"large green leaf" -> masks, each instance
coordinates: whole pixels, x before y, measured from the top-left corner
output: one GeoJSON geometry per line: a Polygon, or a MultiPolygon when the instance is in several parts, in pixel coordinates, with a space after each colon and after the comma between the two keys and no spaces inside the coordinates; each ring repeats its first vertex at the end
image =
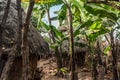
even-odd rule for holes
{"type": "MultiPolygon", "coordinates": [[[[118,15],[115,13],[106,9],[103,7],[101,7],[95,4],[88,4],[90,5],[86,5],[85,7],[87,11],[95,16],[99,16],[101,18],[105,18],[105,17],[109,18],[113,20],[117,20],[118,19],[118,15]]],[[[108,7],[108,6],[107,5],[107,7],[108,7]]],[[[111,7],[110,6],[110,8],[111,8],[111,7]]]]}
{"type": "Polygon", "coordinates": [[[110,51],[110,46],[106,47],[104,51],[104,55],[107,55],[107,52],[110,51]]]}
{"type": "Polygon", "coordinates": [[[58,31],[55,26],[51,25],[49,26],[51,30],[53,30],[55,37],[59,39],[62,35],[62,32],[58,31]]]}
{"type": "Polygon", "coordinates": [[[86,15],[86,11],[84,7],[84,4],[85,2],[81,0],[76,1],[78,0],[72,0],[72,5],[71,3],[72,7],[73,14],[76,14],[76,18],[80,16],[79,15],[80,15],[82,21],[85,21],[87,17],[86,15]],[[79,14],[78,13],[79,11],[79,14]]]}
{"type": "Polygon", "coordinates": [[[89,29],[94,30],[99,30],[102,26],[101,25],[101,21],[97,21],[93,23],[89,28],[89,29]]]}
{"type": "Polygon", "coordinates": [[[85,28],[87,29],[90,25],[92,25],[94,21],[93,21],[90,19],[88,20],[82,24],[81,24],[76,27],[75,26],[74,37],[75,37],[80,34],[80,29],[85,28]]]}
{"type": "Polygon", "coordinates": [[[43,28],[48,31],[50,30],[50,28],[47,24],[42,21],[40,23],[43,28]]]}
{"type": "Polygon", "coordinates": [[[111,6],[103,4],[97,4],[95,5],[99,6],[104,9],[111,13],[117,14],[115,15],[118,17],[119,17],[120,11],[116,9],[111,6]]]}
{"type": "Polygon", "coordinates": [[[102,26],[100,21],[95,21],[97,22],[93,22],[93,23],[86,32],[88,40],[91,41],[95,41],[97,37],[101,35],[109,32],[110,30],[103,26],[102,26]]]}
{"type": "Polygon", "coordinates": [[[65,5],[63,5],[58,13],[58,19],[61,27],[63,21],[64,19],[65,21],[67,9],[65,5]]]}

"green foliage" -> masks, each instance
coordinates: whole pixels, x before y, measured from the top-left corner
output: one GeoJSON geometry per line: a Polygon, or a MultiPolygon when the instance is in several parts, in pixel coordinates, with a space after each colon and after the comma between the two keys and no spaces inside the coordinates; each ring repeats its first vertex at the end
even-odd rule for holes
{"type": "Polygon", "coordinates": [[[85,22],[75,27],[74,36],[76,36],[80,34],[80,29],[85,28],[87,29],[90,25],[93,25],[91,24],[95,21],[93,21],[89,19],[90,20],[88,20],[85,22]]]}
{"type": "Polygon", "coordinates": [[[66,19],[66,15],[67,9],[65,5],[63,5],[58,13],[58,19],[61,27],[63,21],[66,19]]]}
{"type": "Polygon", "coordinates": [[[101,18],[105,18],[105,17],[109,18],[113,20],[117,20],[119,16],[120,11],[119,13],[119,11],[114,9],[111,7],[104,4],[100,5],[102,4],[88,4],[90,5],[86,5],[85,7],[88,12],[95,16],[97,16],[101,18]]]}
{"type": "Polygon", "coordinates": [[[104,55],[107,55],[107,52],[110,51],[110,46],[106,47],[104,51],[104,55]]]}
{"type": "Polygon", "coordinates": [[[86,21],[88,19],[87,12],[84,7],[85,6],[85,2],[81,0],[77,1],[78,0],[72,0],[71,4],[72,8],[72,13],[74,14],[73,18],[74,17],[73,21],[75,22],[79,22],[77,21],[81,22],[86,21]]]}
{"type": "Polygon", "coordinates": [[[91,42],[91,41],[95,41],[98,36],[109,32],[110,30],[101,25],[101,22],[99,21],[95,21],[97,22],[93,22],[93,23],[89,28],[87,32],[86,30],[87,35],[87,39],[91,42]]]}
{"type": "Polygon", "coordinates": [[[46,32],[50,30],[50,28],[47,24],[42,21],[40,21],[40,25],[46,30],[46,32]]]}
{"type": "Polygon", "coordinates": [[[61,68],[60,71],[64,74],[68,73],[66,72],[68,71],[64,68],[61,68]]]}
{"type": "Polygon", "coordinates": [[[55,31],[54,32],[55,38],[60,39],[61,36],[62,38],[62,33],[56,29],[56,27],[52,25],[50,25],[51,30],[55,31]]]}
{"type": "MultiPolygon", "coordinates": [[[[72,22],[74,31],[74,36],[75,40],[74,41],[76,42],[81,39],[80,35],[81,36],[85,36],[88,41],[88,42],[92,42],[92,43],[96,41],[97,37],[106,33],[109,33],[111,30],[116,29],[112,26],[118,25],[118,22],[117,22],[120,17],[120,12],[119,10],[115,9],[110,6],[104,4],[100,4],[94,3],[86,4],[86,0],[70,0],[71,4],[71,9],[73,18],[72,22]]],[[[68,26],[68,22],[66,25],[65,23],[66,19],[67,9],[65,4],[63,4],[63,0],[56,0],[56,2],[46,3],[45,4],[41,3],[36,3],[33,10],[33,14],[31,19],[34,26],[39,30],[46,33],[51,30],[53,30],[54,34],[55,34],[55,38],[56,42],[55,44],[51,44],[50,47],[53,48],[56,46],[60,46],[64,40],[65,40],[69,38],[68,34],[60,32],[56,27],[56,26],[51,25],[47,25],[46,23],[42,21],[42,19],[45,15],[46,11],[46,9],[51,9],[49,8],[58,5],[62,5],[61,9],[57,12],[55,13],[58,15],[50,19],[53,20],[59,20],[60,27],[61,26],[63,25],[68,26]]],[[[26,8],[28,5],[28,3],[22,3],[23,6],[26,10],[26,8]]],[[[81,44],[81,43],[76,46],[83,47],[87,45],[81,44]]],[[[119,26],[115,28],[118,29],[120,28],[119,26]]],[[[115,34],[118,35],[120,34],[115,34]]],[[[118,3],[117,5],[119,5],[118,3]]],[[[76,44],[78,43],[74,43],[76,44]]]]}

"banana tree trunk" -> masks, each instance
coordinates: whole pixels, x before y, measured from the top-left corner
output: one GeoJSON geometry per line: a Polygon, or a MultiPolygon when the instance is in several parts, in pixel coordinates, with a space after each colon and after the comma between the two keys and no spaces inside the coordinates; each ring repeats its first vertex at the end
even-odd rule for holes
{"type": "Polygon", "coordinates": [[[70,7],[70,5],[67,5],[67,9],[68,13],[67,15],[68,19],[69,33],[70,38],[68,39],[70,39],[69,43],[70,45],[69,50],[70,56],[71,60],[70,58],[71,62],[71,80],[77,80],[77,78],[78,80],[77,75],[75,71],[75,60],[74,47],[74,42],[73,37],[74,39],[73,33],[72,20],[72,13],[70,7]]]}
{"type": "Polygon", "coordinates": [[[98,73],[96,67],[97,65],[95,53],[94,41],[90,42],[89,40],[90,51],[91,63],[91,70],[92,76],[92,80],[97,80],[98,73]]]}

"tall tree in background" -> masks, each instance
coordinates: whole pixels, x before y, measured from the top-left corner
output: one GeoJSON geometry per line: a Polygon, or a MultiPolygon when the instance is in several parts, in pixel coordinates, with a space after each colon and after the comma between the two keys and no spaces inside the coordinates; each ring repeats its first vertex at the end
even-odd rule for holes
{"type": "Polygon", "coordinates": [[[69,40],[69,46],[70,44],[69,49],[70,59],[71,61],[70,60],[71,64],[71,80],[77,80],[77,78],[75,74],[75,60],[74,47],[74,39],[73,32],[72,19],[71,5],[71,2],[66,2],[68,1],[64,0],[63,1],[65,4],[67,8],[67,15],[68,21],[69,33],[69,37],[70,35],[69,40]]]}
{"type": "Polygon", "coordinates": [[[26,17],[25,22],[23,26],[22,39],[22,47],[21,51],[22,55],[22,59],[23,63],[22,61],[23,65],[23,80],[30,80],[30,75],[29,74],[30,72],[29,67],[30,69],[29,62],[29,52],[28,39],[28,33],[30,21],[31,16],[33,7],[34,5],[34,0],[30,0],[30,3],[28,8],[26,17]]]}

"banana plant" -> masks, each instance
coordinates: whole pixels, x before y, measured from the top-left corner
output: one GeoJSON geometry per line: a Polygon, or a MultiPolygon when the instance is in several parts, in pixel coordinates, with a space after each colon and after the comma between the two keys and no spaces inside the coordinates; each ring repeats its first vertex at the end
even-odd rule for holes
{"type": "Polygon", "coordinates": [[[74,33],[74,37],[81,34],[79,33],[81,32],[80,29],[83,30],[82,28],[84,27],[85,28],[83,32],[82,30],[83,33],[87,33],[87,37],[88,41],[92,42],[92,45],[93,43],[96,39],[99,36],[103,34],[108,33],[113,29],[111,28],[110,28],[103,26],[104,27],[100,26],[100,24],[104,25],[102,24],[105,18],[108,20],[112,20],[114,22],[119,19],[119,11],[107,5],[101,4],[84,4],[86,2],[83,2],[83,4],[76,1],[77,0],[73,0],[73,7],[72,5],[73,10],[74,20],[73,20],[74,22],[73,23],[75,27],[77,23],[77,25],[78,25],[75,30],[74,33]],[[79,15],[80,13],[80,17],[79,15]],[[78,16],[75,16],[76,15],[78,16]]]}
{"type": "Polygon", "coordinates": [[[68,39],[68,36],[65,34],[64,34],[58,30],[55,26],[51,25],[52,26],[52,28],[48,26],[51,26],[49,25],[48,25],[45,23],[41,21],[40,25],[42,26],[46,33],[47,32],[51,30],[52,29],[55,33],[55,37],[54,35],[56,42],[57,43],[53,43],[50,45],[51,46],[49,47],[54,49],[57,45],[57,47],[61,45],[64,40],[68,39]]]}
{"type": "MultiPolygon", "coordinates": [[[[120,12],[117,10],[116,10],[109,6],[105,5],[101,4],[103,5],[99,4],[91,4],[93,5],[90,4],[88,5],[86,5],[86,10],[93,15],[98,17],[102,19],[103,22],[105,18],[106,20],[107,18],[107,23],[109,23],[109,26],[110,25],[114,25],[112,24],[116,25],[115,24],[119,18],[120,14],[119,16],[120,12]],[[110,19],[110,23],[108,22],[110,19]]],[[[116,79],[117,80],[118,78],[117,70],[115,66],[116,64],[116,60],[115,55],[114,53],[113,55],[114,51],[112,51],[113,60],[112,63],[114,64],[113,67],[113,79],[116,79]]],[[[114,30],[115,29],[110,26],[111,28],[112,29],[108,32],[112,33],[111,32],[113,33],[114,30]]],[[[111,37],[111,41],[115,40],[114,39],[112,35],[111,37]]],[[[114,48],[114,45],[113,43],[115,42],[111,42],[113,45],[111,45],[112,48],[114,48]]],[[[108,24],[106,25],[104,26],[108,26],[108,24]]]]}

